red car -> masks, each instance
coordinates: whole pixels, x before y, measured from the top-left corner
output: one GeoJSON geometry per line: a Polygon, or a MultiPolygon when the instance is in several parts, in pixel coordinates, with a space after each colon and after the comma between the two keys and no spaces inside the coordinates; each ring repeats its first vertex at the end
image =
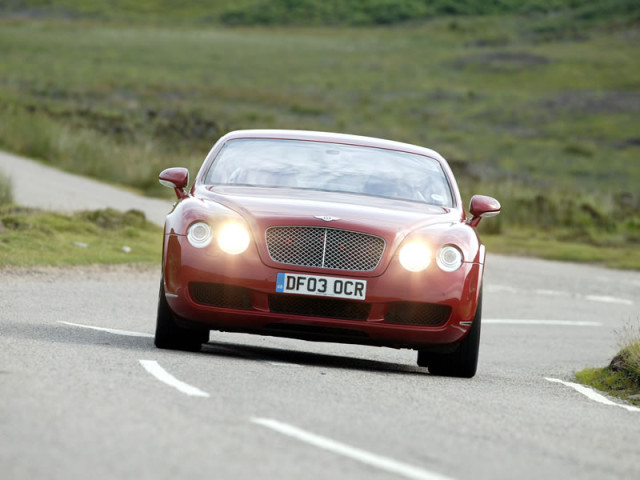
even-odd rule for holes
{"type": "Polygon", "coordinates": [[[431,374],[470,377],[476,374],[481,322],[482,286],[485,252],[475,230],[481,218],[499,214],[500,204],[493,198],[478,195],[471,198],[469,218],[465,213],[455,179],[445,159],[433,150],[403,143],[351,135],[304,131],[248,130],[228,133],[213,146],[189,190],[189,172],[184,168],[168,168],[160,174],[160,183],[175,189],[178,200],[165,225],[162,268],[155,345],[160,348],[196,351],[208,341],[210,330],[290,337],[299,339],[417,349],[419,366],[428,367],[431,374]]]}

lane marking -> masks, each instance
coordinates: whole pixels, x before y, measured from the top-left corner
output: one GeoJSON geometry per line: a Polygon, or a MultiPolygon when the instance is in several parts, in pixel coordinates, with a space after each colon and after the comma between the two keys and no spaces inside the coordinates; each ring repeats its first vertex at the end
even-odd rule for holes
{"type": "MultiPolygon", "coordinates": [[[[80,324],[64,321],[58,321],[58,323],[64,324],[70,326],[105,332],[116,335],[136,337],[154,338],[154,335],[145,333],[116,329],[107,328],[80,324]]],[[[242,355],[246,358],[262,361],[266,361],[273,366],[285,367],[303,367],[299,364],[274,361],[268,361],[261,357],[249,355],[242,355]]],[[[214,348],[226,350],[236,353],[238,352],[230,348],[217,346],[214,348]]],[[[205,348],[206,350],[206,343],[205,348]]]]}
{"type": "Polygon", "coordinates": [[[495,284],[491,284],[486,286],[487,291],[494,292],[518,293],[518,290],[514,287],[502,285],[495,284]]]}
{"type": "MultiPolygon", "coordinates": [[[[559,290],[543,289],[534,289],[533,293],[546,296],[567,297],[572,297],[578,300],[582,299],[593,302],[604,303],[609,303],[633,306],[634,302],[631,300],[611,296],[601,295],[586,295],[559,290]]],[[[525,292],[525,290],[503,285],[487,285],[487,292],[501,292],[515,294],[525,292]]]]}
{"type": "Polygon", "coordinates": [[[632,306],[634,304],[633,301],[628,300],[609,296],[586,295],[585,298],[591,301],[605,303],[610,303],[628,305],[632,306]]]}
{"type": "Polygon", "coordinates": [[[101,331],[117,335],[135,337],[154,338],[154,335],[150,334],[131,331],[115,329],[107,328],[92,326],[63,321],[57,322],[65,325],[101,331]]]}
{"type": "Polygon", "coordinates": [[[174,388],[187,395],[192,396],[208,398],[209,394],[197,388],[177,379],[161,367],[156,361],[150,360],[138,360],[146,370],[158,380],[174,388]]]}
{"type": "Polygon", "coordinates": [[[274,361],[269,361],[268,363],[274,366],[283,367],[302,367],[302,365],[293,363],[282,362],[274,361]]]}
{"type": "Polygon", "coordinates": [[[552,290],[542,289],[537,289],[533,291],[535,292],[534,293],[541,295],[554,296],[561,296],[566,297],[571,295],[568,292],[552,290]]]}
{"type": "Polygon", "coordinates": [[[598,322],[588,321],[555,320],[532,319],[482,319],[483,324],[497,324],[520,325],[535,325],[558,326],[594,327],[601,327],[602,323],[598,322]]]}
{"type": "Polygon", "coordinates": [[[250,420],[256,424],[269,428],[277,432],[314,446],[331,452],[339,455],[347,457],[365,464],[407,478],[417,480],[451,480],[451,477],[447,477],[430,471],[396,461],[387,457],[380,456],[361,449],[344,444],[319,435],[314,434],[293,426],[272,419],[255,417],[250,420]]]}
{"type": "Polygon", "coordinates": [[[614,402],[602,395],[583,385],[565,381],[558,379],[545,377],[546,380],[550,382],[559,383],[574,389],[592,400],[608,406],[616,406],[634,412],[640,412],[640,408],[633,406],[621,404],[614,402]]]}

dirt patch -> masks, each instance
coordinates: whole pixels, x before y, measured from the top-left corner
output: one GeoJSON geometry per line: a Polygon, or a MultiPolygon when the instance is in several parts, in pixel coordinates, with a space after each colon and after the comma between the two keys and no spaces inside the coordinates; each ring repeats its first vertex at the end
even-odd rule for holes
{"type": "Polygon", "coordinates": [[[491,52],[486,53],[470,55],[459,58],[449,63],[450,66],[456,69],[463,69],[471,67],[485,69],[491,71],[507,71],[542,66],[551,63],[550,59],[546,57],[526,52],[491,52]]]}
{"type": "Polygon", "coordinates": [[[169,142],[186,142],[201,141],[205,139],[217,138],[226,132],[225,128],[214,119],[208,117],[205,113],[193,110],[142,108],[134,109],[120,108],[116,105],[106,106],[96,103],[90,103],[90,98],[85,99],[65,98],[62,93],[58,99],[55,91],[46,91],[47,95],[39,95],[54,102],[38,104],[29,104],[24,107],[27,112],[43,114],[54,119],[62,119],[73,127],[82,128],[88,128],[108,136],[112,136],[125,141],[135,142],[141,132],[154,138],[160,138],[169,142]]]}
{"type": "Polygon", "coordinates": [[[537,105],[552,114],[560,113],[583,114],[624,113],[635,113],[640,112],[640,93],[628,91],[607,92],[591,91],[565,91],[543,100],[537,105]]]}

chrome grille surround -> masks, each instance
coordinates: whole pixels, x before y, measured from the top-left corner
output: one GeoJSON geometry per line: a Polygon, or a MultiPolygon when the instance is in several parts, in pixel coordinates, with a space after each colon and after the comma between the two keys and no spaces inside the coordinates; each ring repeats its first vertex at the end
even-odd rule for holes
{"type": "Polygon", "coordinates": [[[383,238],[373,235],[347,230],[321,227],[303,226],[274,226],[267,229],[265,233],[267,249],[272,260],[279,263],[300,266],[353,271],[371,271],[375,269],[381,260],[386,244],[383,238]]]}

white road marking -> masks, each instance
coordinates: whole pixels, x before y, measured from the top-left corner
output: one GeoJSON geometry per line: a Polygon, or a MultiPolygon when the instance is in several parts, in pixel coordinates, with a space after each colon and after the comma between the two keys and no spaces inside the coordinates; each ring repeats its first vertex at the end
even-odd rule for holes
{"type": "Polygon", "coordinates": [[[287,367],[302,367],[302,365],[293,363],[281,362],[273,361],[269,361],[268,363],[274,366],[287,367]]]}
{"type": "Polygon", "coordinates": [[[556,326],[597,327],[602,326],[602,323],[590,321],[553,320],[533,319],[483,319],[482,324],[498,324],[521,325],[533,325],[556,326]]]}
{"type": "Polygon", "coordinates": [[[283,423],[276,420],[264,418],[251,418],[252,422],[271,429],[285,435],[330,452],[347,457],[365,464],[409,479],[426,480],[450,480],[451,478],[423,469],[407,464],[402,463],[389,458],[377,455],[364,450],[341,443],[303,430],[294,426],[283,423]]]}
{"type": "MultiPolygon", "coordinates": [[[[600,295],[586,295],[559,290],[541,289],[536,289],[532,291],[536,295],[572,297],[579,300],[581,299],[593,302],[604,303],[611,303],[632,306],[635,304],[632,300],[610,296],[600,295]]],[[[530,292],[531,290],[518,289],[514,287],[502,285],[497,285],[493,284],[486,287],[488,292],[502,292],[516,294],[526,292],[530,292]]]]}
{"type": "Polygon", "coordinates": [[[142,366],[153,376],[160,381],[174,388],[187,395],[208,398],[209,394],[195,387],[185,383],[177,379],[161,367],[156,361],[150,360],[139,360],[142,366]]]}
{"type": "Polygon", "coordinates": [[[583,385],[565,381],[558,379],[545,377],[546,380],[555,383],[559,383],[574,389],[580,393],[586,396],[590,399],[605,405],[614,406],[626,409],[626,410],[636,412],[640,412],[640,408],[633,406],[621,404],[612,401],[602,395],[587,387],[583,385]]]}
{"type": "Polygon", "coordinates": [[[107,328],[92,326],[63,321],[59,321],[59,323],[71,326],[101,331],[116,335],[136,337],[153,338],[155,335],[145,333],[123,330],[107,328]]]}
{"type": "Polygon", "coordinates": [[[609,296],[587,295],[589,296],[585,296],[586,299],[591,301],[605,303],[613,303],[627,305],[634,305],[633,301],[628,300],[609,296]]]}
{"type": "Polygon", "coordinates": [[[494,292],[518,293],[518,290],[514,287],[502,285],[493,284],[489,284],[491,285],[486,286],[487,291],[494,292]]]}
{"type": "Polygon", "coordinates": [[[542,289],[537,289],[533,292],[540,295],[557,296],[571,296],[568,292],[552,290],[542,289]]]}

